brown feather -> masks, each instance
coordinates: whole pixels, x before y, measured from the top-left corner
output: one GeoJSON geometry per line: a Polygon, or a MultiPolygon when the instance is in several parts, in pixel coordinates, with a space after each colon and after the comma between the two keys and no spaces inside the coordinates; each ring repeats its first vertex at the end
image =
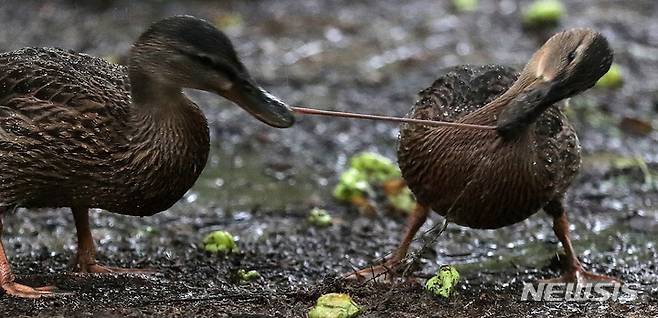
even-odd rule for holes
{"type": "MultiPolygon", "coordinates": [[[[399,142],[398,157],[403,176],[421,204],[428,206],[451,221],[468,227],[494,229],[521,221],[535,213],[549,201],[562,195],[576,175],[580,162],[580,147],[573,129],[557,106],[553,105],[546,110],[528,132],[511,141],[503,141],[495,131],[456,129],[444,127],[425,127],[417,125],[402,125],[399,142]]],[[[491,65],[482,67],[460,66],[451,68],[430,87],[421,92],[417,103],[411,110],[408,117],[413,118],[495,125],[497,116],[510,99],[503,96],[516,80],[518,75],[509,68],[491,65]]]]}

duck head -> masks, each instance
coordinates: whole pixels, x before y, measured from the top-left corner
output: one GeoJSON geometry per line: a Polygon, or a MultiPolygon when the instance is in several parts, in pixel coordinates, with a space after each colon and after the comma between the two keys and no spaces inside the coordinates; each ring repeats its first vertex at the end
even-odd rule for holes
{"type": "Polygon", "coordinates": [[[592,87],[610,68],[613,58],[613,54],[605,37],[590,29],[571,29],[557,34],[550,38],[533,56],[522,72],[510,91],[516,95],[500,114],[497,120],[497,132],[504,137],[513,136],[522,131],[536,120],[543,111],[551,105],[561,100],[575,95],[592,87]]]}
{"type": "Polygon", "coordinates": [[[232,101],[263,122],[274,127],[284,128],[293,125],[294,118],[290,107],[257,85],[239,59],[231,42],[226,35],[204,20],[189,16],[175,16],[156,22],[140,36],[131,50],[129,69],[131,80],[133,99],[145,99],[172,91],[180,92],[181,88],[192,88],[216,93],[232,101]]]}

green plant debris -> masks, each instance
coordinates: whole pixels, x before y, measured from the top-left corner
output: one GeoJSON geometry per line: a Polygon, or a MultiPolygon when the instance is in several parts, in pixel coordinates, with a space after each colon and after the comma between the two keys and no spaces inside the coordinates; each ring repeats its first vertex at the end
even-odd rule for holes
{"type": "Polygon", "coordinates": [[[436,275],[430,278],[426,283],[425,288],[430,292],[435,295],[440,296],[447,298],[453,293],[458,282],[460,278],[458,271],[452,266],[443,265],[445,266],[441,266],[436,275]]]}
{"type": "Polygon", "coordinates": [[[120,58],[116,55],[105,55],[107,56],[103,56],[103,59],[109,63],[112,64],[119,64],[120,60],[120,58]]]}
{"type": "Polygon", "coordinates": [[[366,195],[366,193],[373,191],[371,187],[366,174],[354,168],[350,168],[342,173],[339,179],[339,181],[334,190],[333,194],[336,199],[343,201],[351,201],[355,197],[362,197],[366,195]]]}
{"type": "MultiPolygon", "coordinates": [[[[365,211],[374,206],[369,199],[375,197],[375,189],[382,189],[386,183],[393,183],[397,180],[403,180],[399,169],[395,163],[389,159],[378,154],[370,152],[363,152],[351,158],[349,168],[341,174],[339,181],[333,192],[334,197],[338,200],[351,203],[356,206],[365,211]]],[[[400,211],[411,212],[415,204],[413,196],[408,188],[404,186],[398,191],[390,192],[384,191],[389,202],[389,204],[400,211]]]]}
{"type": "Polygon", "coordinates": [[[618,64],[613,63],[607,72],[597,81],[596,86],[602,88],[617,88],[623,86],[623,78],[621,68],[618,64]]]}
{"type": "Polygon", "coordinates": [[[406,213],[410,213],[414,210],[416,203],[414,199],[413,195],[411,191],[408,187],[404,187],[402,190],[395,194],[388,195],[388,199],[390,204],[396,209],[402,211],[406,213]]]}
{"type": "Polygon", "coordinates": [[[636,157],[629,157],[623,156],[619,156],[611,159],[610,160],[611,165],[614,169],[621,170],[638,167],[638,161],[636,157]]]}
{"type": "Polygon", "coordinates": [[[244,22],[242,16],[238,14],[228,13],[230,14],[225,14],[215,17],[214,22],[215,26],[221,30],[224,30],[232,28],[239,28],[243,26],[244,22]]]}
{"type": "Polygon", "coordinates": [[[332,218],[330,214],[329,214],[327,210],[318,208],[316,207],[311,210],[307,218],[308,222],[313,225],[319,227],[326,227],[331,225],[332,223],[332,218]]]}
{"type": "Polygon", "coordinates": [[[457,11],[463,12],[474,11],[476,10],[479,4],[479,0],[453,0],[452,2],[454,7],[458,10],[457,11]]]}
{"type": "MultiPolygon", "coordinates": [[[[630,156],[626,156],[614,153],[603,152],[599,153],[589,154],[583,157],[583,166],[593,167],[594,168],[604,170],[624,170],[637,169],[641,171],[644,179],[643,186],[647,187],[650,189],[658,189],[658,171],[649,166],[649,165],[641,155],[630,156]]],[[[621,186],[625,187],[634,182],[637,183],[637,180],[627,173],[621,175],[613,176],[612,181],[617,186],[621,186]]]]}
{"type": "Polygon", "coordinates": [[[350,201],[355,197],[363,196],[372,194],[373,190],[372,184],[379,184],[389,180],[402,177],[399,170],[395,164],[387,158],[375,153],[366,152],[355,156],[350,161],[350,167],[345,171],[341,175],[338,183],[334,190],[334,197],[339,200],[344,201],[350,201]]]}
{"type": "Polygon", "coordinates": [[[206,235],[203,241],[204,249],[209,252],[219,254],[225,254],[236,253],[240,251],[236,244],[233,236],[229,233],[225,231],[215,231],[206,235]]]}
{"type": "Polygon", "coordinates": [[[255,270],[250,270],[248,271],[244,269],[239,269],[237,273],[238,277],[241,282],[248,282],[256,280],[260,278],[261,276],[259,272],[255,270]]]}
{"type": "Polygon", "coordinates": [[[360,172],[364,174],[369,182],[380,183],[397,178],[401,178],[401,174],[396,164],[389,159],[378,154],[370,152],[365,152],[355,156],[351,159],[350,166],[360,172]]]}
{"type": "Polygon", "coordinates": [[[644,177],[644,185],[646,186],[655,187],[655,180],[653,174],[643,157],[639,155],[638,154],[635,158],[638,166],[642,172],[644,177]]]}
{"type": "Polygon", "coordinates": [[[318,298],[316,305],[312,308],[308,314],[308,318],[350,318],[357,317],[361,311],[361,308],[353,301],[349,295],[340,293],[329,293],[318,298]]]}
{"type": "Polygon", "coordinates": [[[610,163],[613,168],[619,170],[629,169],[633,169],[638,168],[642,172],[644,179],[644,186],[653,186],[656,182],[655,178],[655,174],[648,165],[642,156],[637,155],[632,157],[619,156],[610,159],[610,163]]]}
{"type": "Polygon", "coordinates": [[[523,19],[524,24],[530,26],[538,26],[556,24],[562,17],[565,11],[563,4],[557,0],[537,0],[531,4],[529,8],[524,12],[523,19]]]}
{"type": "Polygon", "coordinates": [[[139,234],[145,237],[153,237],[159,235],[160,231],[158,229],[151,226],[147,226],[140,230],[139,234]]]}
{"type": "MultiPolygon", "coordinates": [[[[652,188],[658,187],[658,183],[656,178],[656,174],[648,165],[641,155],[637,155],[633,157],[627,157],[621,156],[610,159],[611,166],[615,169],[620,170],[629,169],[633,169],[638,168],[642,173],[644,181],[644,186],[652,188]]],[[[632,182],[628,176],[623,176],[625,178],[621,178],[622,176],[618,176],[615,181],[619,184],[624,186],[632,182]]]]}

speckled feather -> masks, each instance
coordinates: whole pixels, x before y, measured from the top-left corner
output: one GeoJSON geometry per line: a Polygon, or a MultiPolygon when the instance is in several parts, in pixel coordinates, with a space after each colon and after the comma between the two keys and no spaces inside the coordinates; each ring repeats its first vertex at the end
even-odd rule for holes
{"type": "Polygon", "coordinates": [[[209,148],[207,122],[196,105],[185,99],[185,107],[177,111],[143,112],[131,105],[130,88],[126,68],[90,56],[60,49],[42,48],[28,48],[0,54],[0,207],[92,207],[105,209],[117,213],[136,215],[149,215],[168,208],[194,183],[206,163],[209,148]],[[159,117],[156,123],[153,116],[159,117]]]}
{"type": "MultiPolygon", "coordinates": [[[[552,104],[539,118],[529,131],[518,138],[503,142],[495,131],[402,125],[399,139],[398,160],[403,176],[421,204],[429,206],[438,213],[449,218],[452,222],[469,227],[495,229],[521,221],[535,213],[551,200],[560,199],[576,175],[580,164],[580,148],[575,132],[557,106],[552,104]]],[[[419,99],[408,114],[410,118],[495,125],[497,117],[505,103],[483,107],[508,90],[519,75],[511,69],[494,65],[482,66],[458,66],[449,69],[428,88],[420,92],[419,99]]]]}

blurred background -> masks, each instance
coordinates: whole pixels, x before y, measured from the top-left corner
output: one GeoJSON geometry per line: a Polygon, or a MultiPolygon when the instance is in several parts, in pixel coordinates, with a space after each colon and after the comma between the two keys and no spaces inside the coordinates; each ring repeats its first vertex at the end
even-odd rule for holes
{"type": "MultiPolygon", "coordinates": [[[[156,19],[186,13],[206,19],[229,35],[248,70],[266,89],[292,105],[367,113],[403,116],[415,102],[417,92],[431,84],[445,67],[461,64],[502,64],[520,68],[550,35],[567,28],[590,27],[605,34],[615,52],[614,74],[592,89],[572,99],[566,112],[578,131],[583,148],[583,166],[579,177],[569,192],[568,204],[575,247],[589,268],[641,285],[643,304],[658,299],[658,260],[656,249],[658,230],[658,122],[658,2],[651,0],[560,1],[537,6],[534,1],[387,1],[110,1],[0,1],[0,52],[31,46],[63,47],[123,64],[132,42],[156,19]]],[[[351,156],[364,151],[376,152],[395,161],[397,126],[389,123],[304,117],[291,129],[276,130],[263,125],[226,100],[193,90],[187,93],[201,106],[211,126],[212,150],[207,167],[198,183],[170,210],[142,220],[103,212],[94,216],[94,232],[103,262],[164,269],[159,284],[181,293],[210,295],[237,288],[228,277],[240,265],[258,269],[265,278],[258,290],[273,291],[307,289],[326,277],[368,265],[394,248],[401,235],[405,215],[377,205],[376,215],[363,215],[356,208],[333,199],[332,193],[351,156]],[[247,254],[223,259],[206,253],[199,246],[204,233],[223,228],[238,237],[238,245],[247,254]],[[326,208],[335,220],[330,228],[318,229],[305,222],[309,210],[314,207],[326,208]],[[187,281],[184,287],[174,282],[187,281]]],[[[496,231],[482,231],[450,226],[432,253],[423,256],[424,272],[431,272],[441,264],[457,265],[463,275],[462,293],[475,295],[491,290],[509,293],[508,302],[517,299],[520,283],[558,274],[555,256],[558,249],[549,218],[542,212],[522,223],[496,231]]],[[[20,211],[6,217],[4,241],[17,273],[63,272],[75,248],[73,218],[67,210],[20,211]]],[[[114,301],[142,307],[146,298],[172,296],[166,288],[149,294],[129,294],[136,287],[127,282],[129,297],[90,290],[69,282],[82,296],[77,308],[92,308],[96,298],[104,296],[110,309],[114,301]]],[[[7,310],[35,309],[34,305],[4,299],[7,310]]],[[[436,214],[423,229],[442,221],[436,214]]],[[[579,311],[590,305],[569,304],[579,311]]],[[[639,304],[629,306],[631,311],[647,307],[639,304]]],[[[531,304],[517,304],[521,313],[531,304]]]]}

